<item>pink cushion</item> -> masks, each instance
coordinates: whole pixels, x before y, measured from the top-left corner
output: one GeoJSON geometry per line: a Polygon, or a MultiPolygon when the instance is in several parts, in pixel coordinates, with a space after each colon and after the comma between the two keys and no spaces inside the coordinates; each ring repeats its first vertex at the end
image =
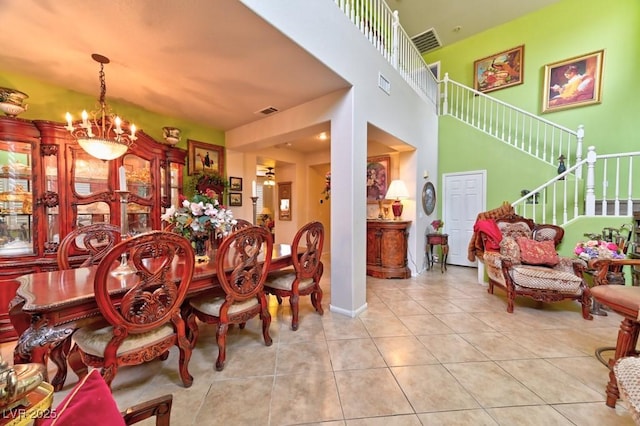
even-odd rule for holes
{"type": "Polygon", "coordinates": [[[77,425],[82,426],[90,425],[95,426],[106,425],[111,426],[126,425],[109,388],[97,369],[93,369],[77,383],[73,389],[55,409],[55,415],[41,423],[46,426],[52,425],[67,426],[77,425]]]}
{"type": "Polygon", "coordinates": [[[556,251],[553,241],[549,240],[541,241],[536,241],[528,238],[518,237],[517,241],[520,251],[521,260],[522,264],[556,266],[559,262],[559,257],[556,251]]]}

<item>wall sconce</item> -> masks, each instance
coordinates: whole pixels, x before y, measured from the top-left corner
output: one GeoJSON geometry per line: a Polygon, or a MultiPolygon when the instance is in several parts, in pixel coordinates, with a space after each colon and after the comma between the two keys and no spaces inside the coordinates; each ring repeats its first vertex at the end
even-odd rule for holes
{"type": "Polygon", "coordinates": [[[395,220],[400,220],[403,210],[403,206],[400,199],[405,199],[409,198],[409,193],[406,186],[403,181],[399,180],[393,180],[390,185],[385,197],[387,199],[395,200],[393,201],[392,208],[395,220]]]}

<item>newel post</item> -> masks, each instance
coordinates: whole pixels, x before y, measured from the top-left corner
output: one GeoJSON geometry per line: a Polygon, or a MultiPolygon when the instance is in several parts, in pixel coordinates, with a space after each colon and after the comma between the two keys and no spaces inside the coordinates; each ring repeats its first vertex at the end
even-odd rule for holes
{"type": "Polygon", "coordinates": [[[595,165],[597,158],[594,146],[589,146],[587,154],[587,178],[586,185],[585,206],[586,204],[585,213],[586,216],[595,216],[595,165]]]}
{"type": "Polygon", "coordinates": [[[441,115],[447,115],[448,113],[448,86],[449,78],[448,73],[445,73],[444,78],[442,81],[442,83],[444,86],[443,98],[442,109],[441,115]]]}

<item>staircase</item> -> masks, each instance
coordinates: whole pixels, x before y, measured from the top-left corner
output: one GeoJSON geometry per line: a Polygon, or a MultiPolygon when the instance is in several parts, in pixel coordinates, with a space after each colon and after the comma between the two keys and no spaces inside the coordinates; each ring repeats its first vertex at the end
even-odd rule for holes
{"type": "Polygon", "coordinates": [[[427,101],[437,105],[441,115],[448,115],[528,155],[535,157],[543,164],[557,167],[559,158],[564,158],[565,171],[515,200],[512,204],[520,215],[533,219],[536,223],[550,223],[562,226],[582,216],[630,216],[636,211],[640,211],[640,189],[634,192],[634,182],[640,182],[640,167],[633,168],[634,160],[640,160],[640,151],[612,154],[597,154],[595,146],[589,146],[584,156],[584,129],[581,125],[576,130],[569,129],[491,97],[454,81],[446,73],[443,81],[437,81],[410,38],[399,24],[397,12],[392,12],[383,0],[334,0],[336,4],[417,93],[427,101]]]}

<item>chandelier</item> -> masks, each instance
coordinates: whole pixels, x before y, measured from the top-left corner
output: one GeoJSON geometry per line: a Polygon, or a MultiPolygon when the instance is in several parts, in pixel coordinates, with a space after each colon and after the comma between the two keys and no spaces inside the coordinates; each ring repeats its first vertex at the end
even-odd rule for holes
{"type": "Polygon", "coordinates": [[[100,82],[100,96],[97,104],[98,109],[91,112],[91,118],[85,109],[81,114],[82,121],[77,128],[73,126],[71,113],[67,112],[66,117],[67,124],[66,128],[76,139],[81,148],[93,157],[103,160],[113,160],[125,154],[132,142],[138,138],[135,136],[136,126],[131,123],[129,135],[122,128],[122,119],[113,113],[105,101],[106,89],[104,65],[111,61],[105,56],[93,53],[92,58],[100,64],[99,78],[100,82]]]}
{"type": "Polygon", "coordinates": [[[274,182],[275,174],[273,171],[273,167],[267,167],[268,171],[265,174],[266,179],[263,184],[265,186],[275,186],[275,180],[274,182]]]}

